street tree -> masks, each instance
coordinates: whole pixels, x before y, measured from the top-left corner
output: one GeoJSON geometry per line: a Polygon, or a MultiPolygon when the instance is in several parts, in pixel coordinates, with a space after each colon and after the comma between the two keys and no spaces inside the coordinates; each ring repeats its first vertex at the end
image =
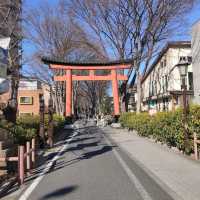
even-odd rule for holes
{"type": "Polygon", "coordinates": [[[11,85],[11,93],[10,98],[8,102],[8,104],[4,112],[6,119],[14,123],[16,122],[17,108],[18,103],[17,102],[18,87],[20,75],[21,62],[22,52],[21,46],[23,37],[21,25],[22,17],[22,0],[14,0],[16,1],[8,0],[0,0],[0,37],[6,37],[10,38],[10,43],[8,49],[8,70],[10,75],[11,85]]]}
{"type": "MultiPolygon", "coordinates": [[[[63,5],[63,1],[59,1],[56,6],[52,6],[47,2],[43,3],[37,8],[30,9],[26,14],[25,33],[27,41],[31,42],[34,46],[36,50],[32,56],[31,54],[29,65],[32,66],[32,71],[31,73],[42,79],[47,81],[52,87],[53,100],[56,108],[56,112],[62,115],[64,114],[65,96],[65,84],[61,82],[62,83],[54,83],[52,80],[52,75],[63,75],[64,71],[60,70],[54,70],[53,73],[48,68],[48,66],[43,65],[41,62],[41,57],[46,56],[64,60],[69,61],[83,61],[87,58],[88,59],[98,55],[98,59],[106,59],[106,56],[104,52],[98,42],[91,40],[85,32],[76,24],[71,19],[63,5]]],[[[75,82],[73,87],[74,111],[77,110],[78,93],[77,91],[81,88],[79,82],[75,82]]]]}
{"type": "MultiPolygon", "coordinates": [[[[92,37],[100,43],[110,59],[120,59],[129,58],[133,59],[132,66],[127,76],[130,77],[134,68],[137,76],[137,91],[138,95],[137,106],[137,112],[140,112],[141,108],[141,72],[145,74],[154,57],[155,56],[165,40],[166,40],[179,30],[183,31],[183,23],[187,12],[189,12],[196,0],[101,0],[97,1],[83,0],[78,0],[74,1],[65,1],[73,19],[80,26],[92,37]]],[[[126,89],[127,81],[123,85],[124,96],[126,96],[126,89]]],[[[126,98],[122,98],[126,101],[126,98]]]]}

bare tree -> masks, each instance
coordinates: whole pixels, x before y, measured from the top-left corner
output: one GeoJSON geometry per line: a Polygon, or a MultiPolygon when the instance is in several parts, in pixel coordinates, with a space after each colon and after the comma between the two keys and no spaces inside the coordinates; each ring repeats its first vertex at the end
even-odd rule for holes
{"type": "MultiPolygon", "coordinates": [[[[32,43],[36,47],[36,52],[31,57],[31,62],[28,64],[32,66],[32,73],[51,84],[53,88],[53,98],[57,113],[64,114],[65,96],[65,84],[59,82],[54,83],[52,80],[52,75],[63,75],[65,72],[61,70],[52,72],[48,70],[48,68],[41,63],[40,60],[42,56],[46,56],[64,59],[70,61],[81,61],[89,57],[93,57],[98,55],[98,58],[104,59],[106,58],[105,54],[99,44],[95,41],[91,40],[85,32],[77,25],[71,21],[66,10],[64,5],[63,7],[63,1],[59,1],[57,5],[53,7],[46,2],[41,4],[40,8],[29,10],[26,15],[25,31],[27,40],[32,43]]],[[[78,105],[77,104],[77,99],[76,95],[79,83],[78,82],[74,84],[74,106],[78,105]]]]}
{"type": "MultiPolygon", "coordinates": [[[[141,108],[141,71],[146,72],[154,56],[155,56],[165,40],[174,33],[183,28],[180,26],[183,21],[186,12],[190,11],[195,0],[101,0],[97,1],[83,0],[71,1],[71,2],[69,7],[75,22],[79,23],[85,30],[87,32],[99,41],[110,59],[115,58],[129,58],[133,59],[133,66],[128,75],[130,78],[134,67],[136,69],[137,79],[137,91],[138,95],[137,106],[137,112],[140,112],[141,108]]],[[[124,92],[126,96],[126,87],[123,88],[124,92]]]]}
{"type": "Polygon", "coordinates": [[[22,35],[21,23],[22,17],[22,1],[20,0],[13,1],[11,0],[1,0],[0,3],[0,36],[3,37],[8,37],[11,39],[10,44],[8,50],[8,62],[9,66],[8,67],[10,72],[11,80],[11,96],[8,103],[6,110],[5,108],[5,113],[6,119],[10,121],[15,123],[16,119],[17,109],[17,96],[18,90],[19,78],[21,63],[21,57],[22,53],[21,49],[22,35]]]}
{"type": "Polygon", "coordinates": [[[78,98],[81,103],[77,102],[78,110],[84,110],[86,111],[92,116],[102,115],[103,113],[103,108],[102,104],[104,103],[104,99],[107,95],[108,83],[103,81],[100,82],[90,81],[79,82],[79,87],[76,94],[78,98]]]}
{"type": "Polygon", "coordinates": [[[169,1],[161,0],[131,0],[124,4],[125,9],[132,20],[134,29],[135,30],[132,34],[132,39],[134,48],[132,53],[135,62],[137,77],[137,91],[138,95],[137,104],[137,112],[140,112],[141,108],[141,95],[142,93],[140,72],[142,64],[144,64],[144,74],[146,73],[152,57],[153,57],[159,48],[163,41],[172,36],[173,33],[179,29],[180,31],[181,23],[184,18],[185,13],[191,9],[192,5],[195,1],[187,0],[167,0],[169,1]]]}

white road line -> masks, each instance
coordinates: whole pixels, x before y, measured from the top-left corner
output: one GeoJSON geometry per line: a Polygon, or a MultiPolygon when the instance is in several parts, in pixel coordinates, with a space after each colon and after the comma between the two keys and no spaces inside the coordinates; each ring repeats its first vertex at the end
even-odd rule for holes
{"type": "MultiPolygon", "coordinates": [[[[144,200],[153,200],[146,190],[143,186],[139,180],[131,170],[124,160],[122,158],[118,152],[114,149],[112,149],[113,152],[119,162],[130,179],[133,183],[136,188],[144,200]]],[[[111,142],[106,138],[104,134],[102,134],[106,141],[110,146],[112,146],[111,142]]]]}
{"type": "Polygon", "coordinates": [[[51,168],[54,163],[67,148],[69,144],[69,142],[73,140],[73,138],[79,133],[75,132],[72,136],[71,138],[66,140],[67,144],[66,144],[62,147],[60,148],[58,152],[46,166],[44,169],[39,175],[20,197],[19,200],[28,200],[30,195],[34,190],[38,184],[39,184],[46,174],[51,168]]]}

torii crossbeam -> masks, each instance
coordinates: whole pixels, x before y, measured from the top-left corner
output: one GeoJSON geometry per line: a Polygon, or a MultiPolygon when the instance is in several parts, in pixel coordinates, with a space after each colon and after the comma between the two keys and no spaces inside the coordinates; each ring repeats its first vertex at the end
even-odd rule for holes
{"type": "Polygon", "coordinates": [[[112,87],[114,103],[114,115],[119,117],[120,113],[119,102],[118,81],[120,80],[124,81],[128,79],[127,75],[122,75],[117,73],[117,70],[124,69],[130,69],[130,68],[132,64],[132,60],[126,60],[116,61],[104,63],[93,63],[87,63],[67,62],[62,60],[49,58],[41,58],[44,63],[49,65],[50,69],[59,70],[65,70],[67,74],[60,76],[54,76],[54,81],[65,81],[66,83],[66,111],[65,113],[66,117],[71,117],[72,113],[72,81],[111,81],[112,83],[112,87]],[[72,70],[85,70],[89,71],[89,75],[74,75],[72,74],[72,70]],[[107,75],[95,75],[95,70],[107,70],[111,72],[107,75]]]}

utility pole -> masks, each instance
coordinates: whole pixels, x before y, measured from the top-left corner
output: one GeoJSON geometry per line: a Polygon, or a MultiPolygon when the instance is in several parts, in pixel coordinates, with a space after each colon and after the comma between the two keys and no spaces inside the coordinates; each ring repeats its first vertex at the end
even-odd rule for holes
{"type": "Polygon", "coordinates": [[[54,111],[53,106],[52,91],[52,88],[50,91],[50,96],[48,108],[48,131],[47,129],[48,137],[48,143],[50,147],[53,147],[53,136],[54,128],[53,115],[54,111]]]}

